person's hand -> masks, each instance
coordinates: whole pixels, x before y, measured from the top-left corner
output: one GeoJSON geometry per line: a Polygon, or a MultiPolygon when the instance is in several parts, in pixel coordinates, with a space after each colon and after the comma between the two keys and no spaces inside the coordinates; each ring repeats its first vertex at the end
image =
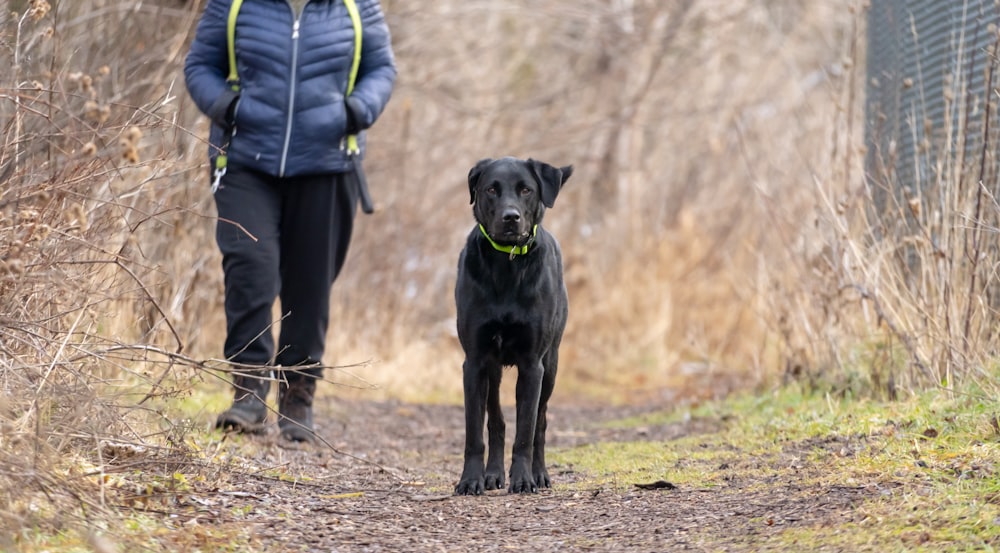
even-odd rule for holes
{"type": "Polygon", "coordinates": [[[225,128],[231,128],[235,123],[235,116],[240,98],[238,96],[228,105],[225,115],[225,120],[227,127],[225,128]]]}
{"type": "Polygon", "coordinates": [[[209,112],[212,119],[213,123],[226,130],[232,129],[235,124],[235,118],[239,100],[239,94],[233,94],[228,97],[221,97],[215,102],[218,107],[209,112]],[[224,110],[220,108],[226,106],[224,110]]]}
{"type": "Polygon", "coordinates": [[[364,108],[360,100],[349,96],[345,100],[345,109],[347,117],[347,122],[346,135],[355,135],[364,130],[363,119],[364,108]]]}

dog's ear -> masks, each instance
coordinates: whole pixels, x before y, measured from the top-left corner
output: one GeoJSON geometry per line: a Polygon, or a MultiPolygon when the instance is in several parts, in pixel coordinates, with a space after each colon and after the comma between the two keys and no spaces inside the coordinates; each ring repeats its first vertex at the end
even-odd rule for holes
{"type": "Polygon", "coordinates": [[[546,163],[532,159],[528,159],[527,163],[530,169],[539,183],[542,202],[548,208],[553,207],[555,199],[563,185],[573,172],[573,168],[571,165],[557,168],[546,163]]]}
{"type": "Polygon", "coordinates": [[[470,204],[474,204],[476,200],[476,189],[479,178],[483,171],[493,160],[488,158],[480,160],[469,172],[468,177],[468,183],[470,194],[470,204]]]}

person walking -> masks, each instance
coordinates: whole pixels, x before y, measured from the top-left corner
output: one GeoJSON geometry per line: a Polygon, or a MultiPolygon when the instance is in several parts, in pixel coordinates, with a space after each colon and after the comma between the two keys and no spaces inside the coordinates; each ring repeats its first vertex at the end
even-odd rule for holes
{"type": "Polygon", "coordinates": [[[184,73],[188,92],[199,109],[211,120],[209,156],[214,169],[212,188],[218,214],[216,240],[221,252],[224,276],[226,325],[225,358],[233,365],[233,404],[216,418],[216,427],[244,432],[261,431],[267,418],[266,398],[274,379],[278,383],[278,424],[283,439],[311,442],[315,437],[312,410],[317,380],[321,378],[331,288],[346,258],[359,196],[365,204],[367,193],[360,167],[365,148],[365,130],[375,122],[389,101],[397,74],[388,26],[378,0],[208,0],[185,61],[184,73]],[[281,322],[272,321],[272,307],[276,298],[280,301],[281,322]],[[281,327],[276,345],[271,329],[276,324],[281,327]]]}

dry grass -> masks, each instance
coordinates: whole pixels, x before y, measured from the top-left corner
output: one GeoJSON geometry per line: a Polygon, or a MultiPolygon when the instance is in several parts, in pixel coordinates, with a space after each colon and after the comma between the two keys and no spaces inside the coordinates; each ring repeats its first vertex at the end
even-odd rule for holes
{"type": "MultiPolygon", "coordinates": [[[[985,48],[955,47],[943,88],[936,88],[908,75],[945,70],[928,67],[906,69],[902,86],[916,88],[924,101],[905,108],[903,132],[919,134],[914,159],[902,160],[904,165],[923,168],[913,176],[896,173],[899,162],[893,141],[878,136],[861,186],[842,186],[838,172],[815,177],[819,235],[815,237],[813,255],[802,258],[814,281],[794,302],[790,311],[799,313],[801,353],[814,364],[805,369],[814,378],[822,371],[835,374],[843,389],[858,388],[896,398],[899,393],[931,385],[951,389],[957,382],[972,381],[994,391],[997,347],[997,249],[998,209],[996,185],[999,167],[995,153],[998,137],[995,123],[998,47],[994,29],[982,26],[989,43],[985,48]],[[929,117],[931,106],[943,105],[944,123],[934,123],[929,117]],[[985,85],[972,87],[974,76],[984,76],[985,85]],[[877,149],[880,143],[890,144],[886,150],[877,149]]],[[[879,131],[886,114],[874,111],[866,123],[879,131]]],[[[972,18],[978,13],[969,2],[965,3],[972,18]]],[[[918,44],[931,38],[915,36],[918,44]]]]}
{"type": "Polygon", "coordinates": [[[377,359],[365,377],[393,393],[457,395],[460,354],[454,335],[451,293],[457,254],[472,223],[465,187],[466,170],[480,158],[511,154],[577,166],[547,221],[566,251],[572,317],[562,352],[563,385],[605,391],[607,385],[642,388],[673,380],[681,368],[761,377],[774,365],[776,352],[768,326],[768,290],[758,288],[759,274],[777,268],[788,280],[788,249],[800,243],[801,212],[812,202],[812,175],[829,169],[831,126],[838,120],[834,96],[844,88],[842,60],[852,16],[846,5],[804,9],[798,3],[700,2],[666,3],[551,2],[547,4],[466,2],[456,7],[427,10],[419,5],[388,3],[401,70],[399,86],[387,114],[374,133],[369,168],[382,213],[362,221],[346,273],[337,284],[336,319],[352,329],[331,335],[331,361],[377,359]],[[426,40],[430,29],[457,29],[445,40],[426,40]]]}
{"type": "MultiPolygon", "coordinates": [[[[863,17],[850,2],[589,0],[418,3],[385,0],[401,72],[395,97],[371,137],[367,166],[379,212],[359,219],[347,268],[335,287],[327,364],[359,366],[329,372],[336,394],[451,401],[459,399],[461,354],[454,332],[453,285],[457,256],[472,222],[464,176],[479,158],[514,154],[577,167],[546,223],[563,244],[571,304],[557,399],[666,400],[661,388],[683,389],[683,398],[708,398],[783,374],[806,375],[864,389],[894,389],[982,374],[996,349],[993,287],[994,201],[959,162],[922,190],[913,213],[908,199],[876,221],[866,209],[871,193],[861,172],[860,39],[863,17]],[[920,256],[919,273],[911,275],[900,261],[904,246],[920,256]]],[[[94,477],[121,445],[167,448],[143,469],[163,475],[185,459],[184,426],[159,407],[195,388],[224,389],[218,358],[223,338],[222,283],[205,162],[205,124],[185,95],[179,68],[201,6],[194,1],[55,3],[19,0],[0,16],[3,63],[11,67],[0,88],[0,314],[0,490],[26,490],[27,494],[0,494],[0,524],[56,530],[110,514],[94,477]]]]}

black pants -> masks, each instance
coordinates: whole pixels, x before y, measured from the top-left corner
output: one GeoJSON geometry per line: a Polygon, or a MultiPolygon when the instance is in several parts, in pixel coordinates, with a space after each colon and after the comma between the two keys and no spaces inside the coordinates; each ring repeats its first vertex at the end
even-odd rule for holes
{"type": "Polygon", "coordinates": [[[321,362],[329,320],[330,289],[344,262],[350,241],[357,202],[357,189],[352,175],[334,174],[279,178],[231,165],[214,196],[219,217],[215,238],[223,256],[227,331],[224,352],[227,359],[240,364],[294,366],[321,362]],[[272,319],[272,307],[276,297],[280,299],[282,319],[278,322],[272,319]],[[281,327],[276,351],[272,330],[275,325],[281,327]]]}

